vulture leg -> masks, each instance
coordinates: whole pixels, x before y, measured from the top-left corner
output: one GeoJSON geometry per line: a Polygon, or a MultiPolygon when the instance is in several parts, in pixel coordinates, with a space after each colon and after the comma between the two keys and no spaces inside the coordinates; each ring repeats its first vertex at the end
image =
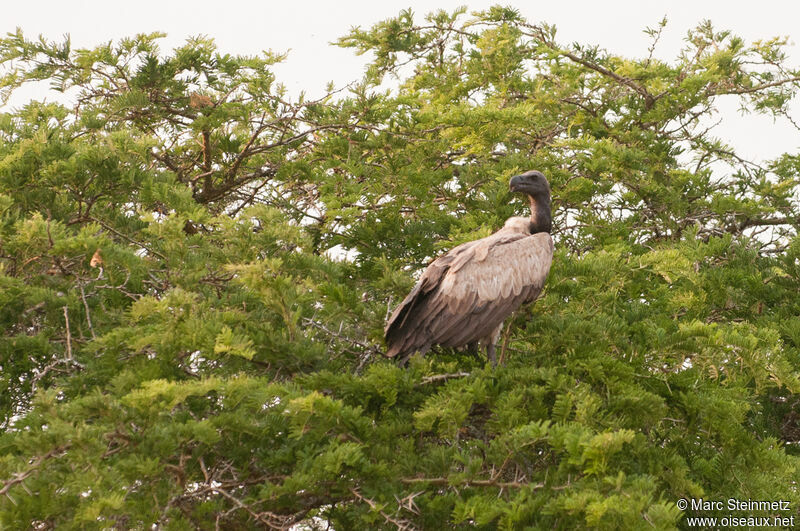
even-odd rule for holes
{"type": "Polygon", "coordinates": [[[487,346],[487,356],[493,368],[497,367],[496,351],[496,347],[494,342],[489,342],[487,346]]]}
{"type": "Polygon", "coordinates": [[[496,345],[498,341],[503,327],[503,322],[486,338],[487,356],[493,368],[497,366],[496,351],[496,345]]]}
{"type": "Polygon", "coordinates": [[[479,346],[479,342],[475,341],[468,344],[467,347],[466,351],[470,354],[477,359],[480,359],[479,346]]]}
{"type": "Polygon", "coordinates": [[[414,354],[419,353],[422,357],[429,349],[430,351],[430,346],[426,346],[416,351],[412,351],[407,354],[398,360],[398,367],[404,367],[408,361],[414,354]]]}
{"type": "Polygon", "coordinates": [[[411,352],[400,358],[397,363],[399,367],[404,367],[409,359],[415,352],[411,352]]]}

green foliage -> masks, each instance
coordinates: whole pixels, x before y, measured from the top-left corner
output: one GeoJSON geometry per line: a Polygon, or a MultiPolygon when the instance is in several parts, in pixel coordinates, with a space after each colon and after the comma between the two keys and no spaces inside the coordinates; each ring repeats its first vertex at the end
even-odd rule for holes
{"type": "MultiPolygon", "coordinates": [[[[689,33],[684,50],[673,62],[615,56],[595,46],[558,44],[554,27],[529,24],[512,8],[495,7],[477,14],[434,12],[420,26],[410,10],[368,29],[355,28],[338,43],[373,57],[360,84],[318,100],[291,99],[270,70],[281,57],[224,55],[209,38],[196,38],[168,54],[158,50],[159,34],[141,35],[89,49],[25,38],[21,31],[0,40],[3,97],[29,82],[43,82],[74,97],[75,109],[35,101],[0,116],[0,528],[280,528],[331,524],[335,528],[672,528],[685,525],[678,498],[788,500],[797,511],[800,431],[800,240],[796,237],[800,156],[790,153],[760,164],[744,160],[707,129],[721,98],[739,98],[745,111],[783,117],[799,86],[780,39],[746,42],[705,22],[689,33]],[[507,190],[509,177],[528,168],[544,171],[553,187],[556,254],[543,298],[510,319],[499,346],[506,363],[494,371],[470,354],[441,348],[401,369],[380,357],[386,312],[408,292],[418,271],[441,251],[491,232],[527,207],[507,190]],[[399,80],[396,90],[381,86],[387,76],[399,80]]],[[[648,32],[656,45],[662,24],[648,32]]]]}

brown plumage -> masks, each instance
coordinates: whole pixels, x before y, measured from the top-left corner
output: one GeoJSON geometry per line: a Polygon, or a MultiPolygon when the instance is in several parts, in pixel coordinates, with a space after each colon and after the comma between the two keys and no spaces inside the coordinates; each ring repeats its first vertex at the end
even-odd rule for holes
{"type": "Polygon", "coordinates": [[[503,228],[488,237],[459,245],[429,265],[414,288],[392,314],[385,329],[389,357],[399,356],[402,364],[417,351],[424,353],[433,345],[475,348],[479,342],[486,346],[488,359],[496,366],[495,347],[504,319],[523,304],[535,300],[541,292],[552,262],[553,246],[551,237],[550,190],[546,179],[540,172],[532,171],[511,178],[510,190],[525,193],[530,197],[531,218],[513,217],[507,220],[503,228]]]}

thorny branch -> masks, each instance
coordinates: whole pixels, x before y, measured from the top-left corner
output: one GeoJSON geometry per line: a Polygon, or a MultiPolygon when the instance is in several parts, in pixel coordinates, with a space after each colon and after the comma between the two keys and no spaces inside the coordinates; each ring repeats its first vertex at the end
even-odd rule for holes
{"type": "Polygon", "coordinates": [[[397,529],[402,531],[414,529],[411,523],[406,520],[392,516],[383,511],[379,505],[374,501],[364,496],[356,489],[353,488],[349,490],[357,499],[368,504],[372,510],[376,511],[383,517],[386,522],[394,525],[397,529]]]}
{"type": "Polygon", "coordinates": [[[317,499],[312,500],[307,506],[298,507],[292,512],[281,514],[265,510],[256,510],[256,505],[267,502],[266,500],[246,501],[235,492],[251,485],[258,485],[278,479],[285,479],[285,476],[257,476],[246,478],[239,477],[239,472],[228,462],[223,461],[211,468],[207,466],[202,456],[196,459],[203,476],[202,483],[187,483],[188,472],[186,468],[192,458],[187,454],[183,454],[177,464],[169,464],[168,468],[178,479],[182,487],[181,492],[168,501],[163,508],[159,522],[164,523],[169,522],[169,509],[176,508],[185,514],[189,514],[187,504],[206,500],[215,495],[221,496],[233,505],[226,511],[217,513],[216,529],[225,528],[233,523],[222,521],[234,512],[243,511],[247,514],[251,522],[270,529],[287,530],[305,518],[310,510],[323,502],[317,499]]]}
{"type": "Polygon", "coordinates": [[[52,458],[59,458],[63,456],[70,447],[70,445],[66,445],[58,446],[45,454],[34,458],[26,470],[16,473],[9,479],[2,483],[2,487],[0,487],[0,495],[6,495],[10,501],[16,505],[16,501],[10,496],[9,491],[13,486],[20,484],[39,469],[44,462],[52,458]]]}
{"type": "Polygon", "coordinates": [[[322,323],[313,319],[307,318],[303,319],[304,324],[315,327],[331,337],[360,348],[362,352],[357,352],[349,351],[355,354],[358,354],[361,358],[357,371],[359,371],[371,356],[379,356],[383,353],[378,346],[364,342],[354,338],[346,336],[341,333],[341,329],[337,332],[330,329],[322,323]]]}

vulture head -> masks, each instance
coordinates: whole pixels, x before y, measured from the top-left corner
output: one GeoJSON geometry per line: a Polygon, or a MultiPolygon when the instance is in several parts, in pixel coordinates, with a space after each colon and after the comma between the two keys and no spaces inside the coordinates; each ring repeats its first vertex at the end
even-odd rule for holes
{"type": "Polygon", "coordinates": [[[541,172],[533,170],[515,176],[511,178],[509,185],[512,192],[517,192],[526,194],[529,198],[531,210],[531,219],[530,230],[531,234],[542,232],[550,233],[552,228],[551,209],[551,197],[549,183],[545,177],[541,172]]]}

